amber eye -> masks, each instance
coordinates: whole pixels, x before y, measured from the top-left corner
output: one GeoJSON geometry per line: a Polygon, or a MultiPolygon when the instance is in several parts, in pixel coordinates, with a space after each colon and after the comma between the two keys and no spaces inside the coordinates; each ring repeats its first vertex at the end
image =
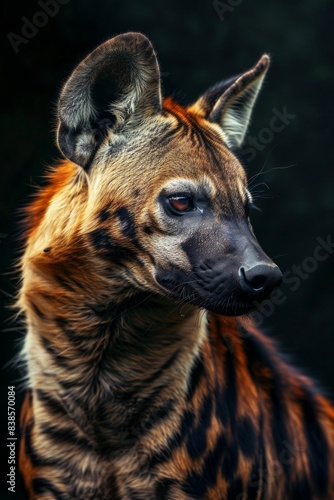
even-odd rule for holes
{"type": "Polygon", "coordinates": [[[179,195],[177,196],[173,196],[168,198],[168,201],[170,206],[173,211],[177,213],[188,212],[192,210],[194,210],[194,203],[191,197],[187,195],[179,195]]]}

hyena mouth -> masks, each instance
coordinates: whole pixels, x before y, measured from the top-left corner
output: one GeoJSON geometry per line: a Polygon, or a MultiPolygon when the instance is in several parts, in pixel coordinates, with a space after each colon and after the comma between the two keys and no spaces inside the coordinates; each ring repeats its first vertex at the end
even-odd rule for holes
{"type": "Polygon", "coordinates": [[[272,292],[281,282],[281,273],[278,268],[270,268],[270,274],[264,265],[259,265],[246,272],[242,266],[237,273],[229,272],[224,273],[218,272],[214,269],[204,266],[191,273],[185,273],[180,270],[159,271],[156,276],[156,280],[172,298],[180,301],[189,303],[216,313],[228,316],[237,316],[248,312],[256,308],[259,302],[269,297],[272,292]]]}
{"type": "MultiPolygon", "coordinates": [[[[236,285],[234,287],[232,283],[222,283],[214,288],[205,287],[195,281],[192,283],[185,283],[172,278],[165,273],[159,273],[156,277],[157,281],[160,285],[168,294],[171,298],[178,301],[188,303],[215,313],[227,316],[237,316],[245,314],[249,312],[256,307],[253,297],[239,292],[236,285]]],[[[268,296],[257,297],[257,304],[268,296]]]]}

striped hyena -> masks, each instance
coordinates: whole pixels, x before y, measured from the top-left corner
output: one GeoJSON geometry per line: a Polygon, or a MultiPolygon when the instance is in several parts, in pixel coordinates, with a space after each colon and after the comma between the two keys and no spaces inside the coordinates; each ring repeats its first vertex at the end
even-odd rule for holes
{"type": "Polygon", "coordinates": [[[271,342],[256,329],[246,315],[254,301],[268,297],[281,280],[281,272],[257,242],[248,219],[252,202],[244,169],[233,152],[244,140],[251,113],[270,61],[265,54],[251,70],[213,86],[190,107],[183,107],[170,99],[162,99],[158,62],[150,42],[141,34],[127,33],[103,43],[75,68],[62,90],[58,105],[58,145],[65,158],[51,171],[48,185],[39,192],[27,213],[27,245],[21,262],[22,278],[19,306],[26,317],[27,331],[24,348],[29,384],[21,418],[22,438],[19,463],[30,499],[213,499],[268,499],[334,499],[333,408],[308,379],[284,362],[271,342]],[[110,102],[105,111],[93,103],[92,90],[99,78],[109,77],[110,102]]]}

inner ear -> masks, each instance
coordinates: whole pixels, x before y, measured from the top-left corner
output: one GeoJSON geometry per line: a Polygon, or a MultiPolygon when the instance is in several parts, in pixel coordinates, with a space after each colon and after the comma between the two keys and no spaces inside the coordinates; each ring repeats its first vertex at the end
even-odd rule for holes
{"type": "Polygon", "coordinates": [[[114,128],[116,120],[115,115],[110,111],[111,104],[117,100],[119,96],[118,94],[117,87],[113,81],[112,76],[109,71],[100,76],[94,84],[91,91],[91,96],[94,107],[96,111],[96,120],[97,124],[102,123],[108,124],[109,128],[114,128]]]}
{"type": "Polygon", "coordinates": [[[101,45],[90,54],[77,66],[65,84],[61,93],[58,104],[58,145],[61,151],[67,158],[87,169],[93,158],[107,129],[112,130],[116,133],[126,125],[135,127],[148,117],[161,111],[161,96],[159,67],[153,47],[147,38],[139,33],[128,33],[114,38],[101,45]]]}

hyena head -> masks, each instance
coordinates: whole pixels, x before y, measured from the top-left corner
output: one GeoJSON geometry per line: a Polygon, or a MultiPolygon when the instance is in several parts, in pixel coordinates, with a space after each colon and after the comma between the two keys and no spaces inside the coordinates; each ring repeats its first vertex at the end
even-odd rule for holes
{"type": "Polygon", "coordinates": [[[232,151],[243,141],[255,101],[269,64],[269,57],[264,55],[251,70],[211,87],[195,104],[185,108],[168,99],[162,99],[158,64],[152,45],[142,34],[128,33],[114,38],[101,45],[76,67],[61,92],[58,108],[58,145],[65,157],[81,167],[81,174],[87,177],[87,193],[80,231],[87,250],[87,259],[97,259],[117,285],[118,296],[146,292],[174,301],[184,302],[226,315],[238,315],[250,310],[254,301],[268,296],[281,280],[281,272],[262,250],[252,230],[248,215],[252,200],[248,190],[245,171],[232,151]],[[106,79],[109,104],[106,110],[99,110],[92,97],[94,86],[101,78],[106,79]]]}

